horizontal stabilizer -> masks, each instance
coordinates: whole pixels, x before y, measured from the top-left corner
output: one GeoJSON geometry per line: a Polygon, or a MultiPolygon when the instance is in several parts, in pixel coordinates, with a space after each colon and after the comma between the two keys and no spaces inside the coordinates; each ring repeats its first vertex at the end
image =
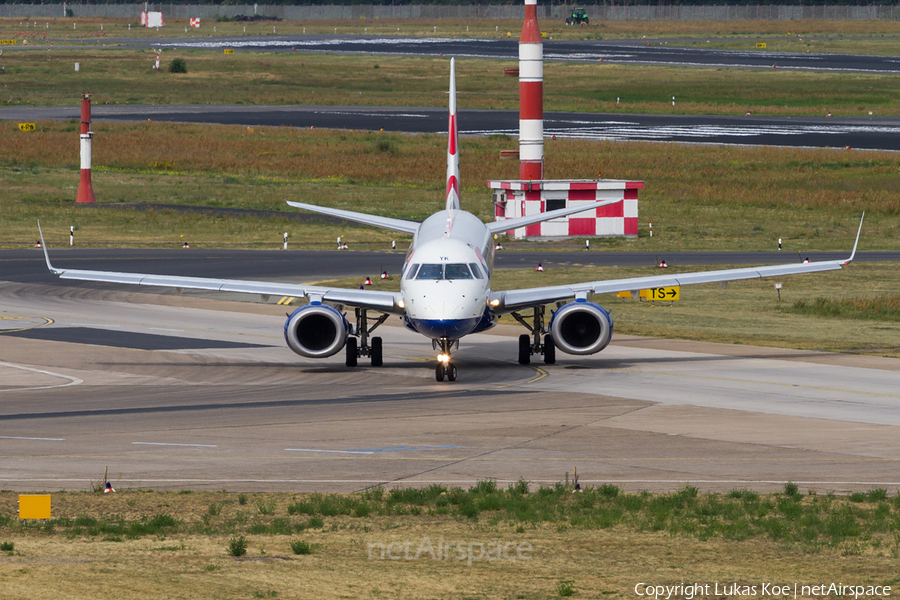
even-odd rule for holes
{"type": "Polygon", "coordinates": [[[487,227],[491,234],[509,231],[522,227],[561,217],[594,210],[598,208],[618,203],[623,202],[623,199],[616,199],[612,200],[607,200],[590,203],[581,204],[551,211],[488,223],[487,227]]]}
{"type": "Polygon", "coordinates": [[[298,202],[288,201],[287,205],[309,211],[332,216],[355,222],[405,233],[415,234],[419,227],[420,223],[413,221],[384,217],[362,213],[307,204],[298,202]]]}

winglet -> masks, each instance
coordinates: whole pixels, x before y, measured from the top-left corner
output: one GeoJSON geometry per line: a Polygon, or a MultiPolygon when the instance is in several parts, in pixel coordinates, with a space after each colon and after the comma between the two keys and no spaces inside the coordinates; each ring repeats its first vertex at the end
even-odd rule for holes
{"type": "Polygon", "coordinates": [[[61,271],[59,271],[53,267],[50,261],[46,243],[45,243],[42,232],[39,220],[38,219],[39,236],[40,234],[41,244],[45,259],[48,269],[54,274],[59,275],[61,271]]]}
{"type": "Polygon", "coordinates": [[[451,58],[451,64],[449,99],[448,151],[447,160],[446,199],[446,210],[457,210],[461,209],[460,196],[460,179],[458,134],[455,67],[455,58],[451,58]]]}
{"type": "Polygon", "coordinates": [[[850,263],[854,259],[858,244],[861,232],[863,222],[865,214],[865,211],[863,211],[858,231],[854,245],[850,256],[844,263],[845,265],[850,263]]]}

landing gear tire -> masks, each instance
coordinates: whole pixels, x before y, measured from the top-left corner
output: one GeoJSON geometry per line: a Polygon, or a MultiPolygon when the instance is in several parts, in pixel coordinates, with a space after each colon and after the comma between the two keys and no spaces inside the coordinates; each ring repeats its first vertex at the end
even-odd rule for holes
{"type": "Polygon", "coordinates": [[[452,382],[456,381],[457,377],[457,368],[453,363],[448,363],[446,368],[448,381],[452,382]]]}
{"type": "Polygon", "coordinates": [[[355,367],[358,363],[358,345],[356,337],[351,337],[347,340],[346,347],[346,367],[355,367]]]}
{"type": "Polygon", "coordinates": [[[555,364],[556,360],[556,347],[552,335],[544,335],[544,364],[555,364]]]}
{"type": "Polygon", "coordinates": [[[435,373],[435,377],[437,382],[443,382],[444,378],[445,367],[444,364],[439,362],[436,368],[435,373]]]}
{"type": "Polygon", "coordinates": [[[378,367],[383,365],[382,338],[378,337],[373,337],[371,340],[370,354],[371,358],[371,365],[374,367],[378,367]]]}
{"type": "Polygon", "coordinates": [[[519,343],[518,360],[519,364],[526,365],[530,364],[531,350],[531,340],[530,336],[526,334],[519,335],[519,343]]]}

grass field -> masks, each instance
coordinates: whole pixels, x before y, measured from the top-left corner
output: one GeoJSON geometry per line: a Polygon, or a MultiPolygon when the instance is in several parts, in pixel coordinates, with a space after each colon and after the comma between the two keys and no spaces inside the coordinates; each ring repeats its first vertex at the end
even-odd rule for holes
{"type": "MultiPolygon", "coordinates": [[[[547,140],[545,169],[548,178],[597,177],[645,181],[640,197],[640,239],[596,240],[594,249],[683,250],[772,250],[781,237],[786,251],[850,249],[863,209],[867,215],[860,249],[900,249],[900,206],[895,191],[900,159],[893,153],[828,150],[690,146],[667,144],[547,140]],[[648,220],[653,222],[655,236],[649,237],[648,220]]],[[[101,208],[135,202],[284,211],[290,199],[410,219],[423,219],[441,207],[446,143],[443,136],[293,129],[139,123],[135,124],[95,124],[93,184],[101,208]]],[[[0,201],[5,217],[0,243],[8,248],[33,245],[36,219],[41,218],[53,246],[68,242],[68,226],[77,226],[79,245],[171,246],[186,238],[202,246],[278,247],[286,230],[294,247],[327,248],[339,234],[355,245],[406,241],[402,236],[361,227],[293,223],[279,217],[243,219],[225,216],[187,215],[164,210],[145,212],[74,206],[78,178],[77,123],[45,122],[32,132],[20,132],[13,123],[0,123],[0,133],[17,143],[0,145],[0,182],[8,192],[0,201]]],[[[463,206],[486,221],[493,215],[487,179],[517,178],[517,162],[500,159],[500,151],[515,146],[515,140],[504,137],[462,139],[461,146],[463,206]]]]}
{"type": "Polygon", "coordinates": [[[895,564],[900,552],[900,503],[880,488],[842,498],[786,486],[786,492],[767,496],[739,488],[727,494],[701,494],[687,485],[673,494],[627,494],[608,484],[576,494],[565,484],[530,491],[525,480],[504,490],[488,479],[469,490],[434,485],[424,489],[373,490],[357,495],[254,494],[126,491],[112,495],[66,492],[52,494],[54,518],[45,527],[15,525],[15,494],[0,493],[0,569],[7,598],[93,598],[99,589],[116,590],[117,597],[252,598],[550,598],[571,595],[582,598],[633,597],[635,584],[664,585],[687,583],[730,585],[794,584],[899,585],[895,564]]]}
{"type": "MultiPolygon", "coordinates": [[[[446,58],[415,58],[255,52],[238,50],[227,56],[219,50],[181,49],[162,51],[162,67],[178,56],[186,61],[188,74],[151,71],[156,53],[131,49],[54,47],[51,52],[13,50],[3,55],[4,75],[0,103],[12,106],[33,105],[77,105],[79,91],[91,91],[96,104],[196,104],[445,106],[447,62],[446,58]],[[78,62],[81,70],[76,74],[73,63],[78,62]]],[[[900,76],[767,70],[712,69],[547,62],[544,67],[544,106],[546,111],[684,114],[769,115],[854,116],[884,116],[900,114],[900,76]]],[[[459,106],[470,109],[517,109],[519,92],[514,79],[503,77],[503,68],[516,64],[512,61],[464,60],[457,62],[459,106]]]]}

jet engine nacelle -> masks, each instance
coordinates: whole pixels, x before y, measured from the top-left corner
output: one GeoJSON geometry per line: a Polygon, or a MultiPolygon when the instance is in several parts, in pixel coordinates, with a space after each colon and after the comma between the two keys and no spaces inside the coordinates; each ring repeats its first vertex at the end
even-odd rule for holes
{"type": "Polygon", "coordinates": [[[601,306],[591,302],[583,301],[575,301],[565,305],[554,313],[550,323],[550,330],[555,344],[558,349],[568,354],[583,355],[593,354],[602,350],[607,346],[612,336],[613,322],[609,312],[601,306]]]}
{"type": "Polygon", "coordinates": [[[351,329],[350,325],[341,312],[330,306],[322,304],[309,304],[294,311],[288,318],[285,324],[284,332],[286,343],[291,350],[302,356],[312,358],[323,358],[332,356],[341,350],[344,346],[351,329]]]}

